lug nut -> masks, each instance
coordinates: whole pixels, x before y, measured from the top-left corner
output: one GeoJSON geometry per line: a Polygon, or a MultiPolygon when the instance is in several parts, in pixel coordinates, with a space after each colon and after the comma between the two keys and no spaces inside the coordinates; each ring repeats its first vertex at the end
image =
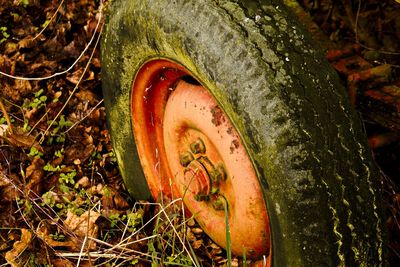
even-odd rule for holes
{"type": "Polygon", "coordinates": [[[199,202],[204,201],[208,201],[210,199],[209,195],[198,194],[194,196],[194,199],[199,202]]]}
{"type": "Polygon", "coordinates": [[[203,142],[199,137],[196,141],[190,144],[190,148],[192,152],[192,153],[196,154],[205,153],[206,149],[204,142],[203,142]]]}
{"type": "Polygon", "coordinates": [[[189,152],[185,152],[180,155],[180,163],[183,167],[187,167],[191,161],[195,160],[194,159],[193,155],[189,152]]]}
{"type": "Polygon", "coordinates": [[[225,181],[227,177],[225,169],[223,165],[224,164],[219,164],[211,171],[210,176],[212,181],[216,183],[218,183],[220,181],[225,181]]]}
{"type": "Polygon", "coordinates": [[[212,205],[215,210],[219,211],[224,210],[224,205],[227,205],[227,202],[224,196],[220,195],[213,201],[212,205]]]}
{"type": "Polygon", "coordinates": [[[210,194],[214,195],[218,193],[219,192],[219,188],[216,186],[212,186],[210,194]]]}

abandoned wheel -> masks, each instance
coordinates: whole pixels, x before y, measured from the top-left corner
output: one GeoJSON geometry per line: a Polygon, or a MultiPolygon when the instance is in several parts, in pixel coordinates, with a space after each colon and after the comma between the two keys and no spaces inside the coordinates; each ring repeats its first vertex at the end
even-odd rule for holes
{"type": "Polygon", "coordinates": [[[268,266],[299,266],[378,265],[383,263],[384,237],[382,231],[380,195],[377,175],[361,129],[361,125],[346,96],[345,92],[329,66],[310,44],[310,40],[279,0],[273,4],[256,1],[174,1],[160,0],[122,1],[113,1],[109,11],[102,47],[103,89],[114,149],[128,190],[137,199],[151,199],[156,200],[182,198],[186,207],[209,236],[222,247],[226,247],[225,206],[231,233],[231,251],[236,255],[244,255],[253,259],[265,258],[268,266]]]}
{"type": "Polygon", "coordinates": [[[150,61],[143,65],[136,76],[131,95],[131,105],[133,129],[140,158],[153,198],[166,197],[170,199],[179,197],[183,198],[185,205],[208,235],[221,246],[226,246],[224,205],[227,205],[231,232],[231,249],[237,256],[246,252],[252,257],[258,257],[269,254],[270,240],[268,217],[261,187],[251,161],[234,126],[209,91],[199,84],[188,70],[174,62],[159,59],[150,61]]]}

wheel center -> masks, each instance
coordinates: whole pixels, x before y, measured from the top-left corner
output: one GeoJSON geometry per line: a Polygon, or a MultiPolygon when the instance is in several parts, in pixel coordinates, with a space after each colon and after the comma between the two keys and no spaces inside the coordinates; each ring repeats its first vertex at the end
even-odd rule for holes
{"type": "Polygon", "coordinates": [[[211,191],[210,178],[205,168],[201,163],[196,160],[190,162],[184,172],[184,177],[185,185],[189,191],[193,194],[196,200],[207,200],[211,191]]]}

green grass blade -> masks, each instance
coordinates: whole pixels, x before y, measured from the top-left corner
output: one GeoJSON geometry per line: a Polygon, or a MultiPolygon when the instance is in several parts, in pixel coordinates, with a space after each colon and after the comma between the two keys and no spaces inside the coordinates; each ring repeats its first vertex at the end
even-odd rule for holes
{"type": "Polygon", "coordinates": [[[231,252],[231,240],[229,223],[228,218],[228,208],[226,200],[225,199],[224,204],[225,219],[226,229],[226,249],[227,253],[228,267],[231,267],[231,261],[232,257],[231,252]]]}

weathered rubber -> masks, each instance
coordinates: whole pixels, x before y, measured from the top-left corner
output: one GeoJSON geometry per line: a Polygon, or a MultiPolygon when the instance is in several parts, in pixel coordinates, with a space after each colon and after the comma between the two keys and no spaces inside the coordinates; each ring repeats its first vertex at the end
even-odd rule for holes
{"type": "Polygon", "coordinates": [[[141,169],[134,142],[130,117],[130,91],[135,74],[144,62],[153,58],[167,58],[184,65],[215,97],[236,127],[256,168],[262,185],[271,222],[273,266],[384,266],[384,227],[377,171],[373,164],[358,116],[351,108],[344,89],[336,75],[320,53],[311,45],[312,41],[280,1],[168,0],[140,0],[124,1],[112,0],[102,44],[102,72],[103,88],[109,123],[116,155],[120,164],[122,174],[131,193],[138,199],[148,199],[150,195],[141,169]]]}

